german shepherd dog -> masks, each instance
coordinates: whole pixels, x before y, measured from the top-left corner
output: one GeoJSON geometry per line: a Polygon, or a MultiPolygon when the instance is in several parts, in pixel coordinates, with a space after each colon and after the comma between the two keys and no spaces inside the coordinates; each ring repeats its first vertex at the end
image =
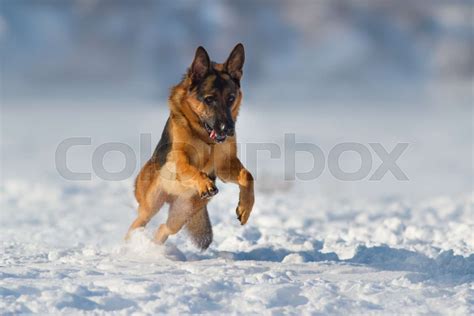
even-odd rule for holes
{"type": "Polygon", "coordinates": [[[154,238],[157,243],[163,244],[169,236],[175,234],[185,226],[195,245],[203,250],[209,247],[213,236],[207,208],[210,198],[218,193],[215,183],[217,177],[223,181],[238,184],[240,189],[239,201],[236,210],[238,220],[243,225],[247,222],[254,203],[254,183],[252,175],[242,164],[237,156],[235,125],[242,98],[240,83],[243,73],[243,67],[245,56],[243,45],[239,43],[232,51],[226,62],[222,64],[211,62],[208,54],[203,47],[198,47],[192,64],[180,83],[172,88],[168,103],[170,112],[160,140],[150,160],[144,165],[136,179],[135,186],[135,195],[139,205],[137,218],[131,225],[126,237],[135,229],[146,225],[166,202],[170,205],[167,221],[159,226],[154,238]]]}

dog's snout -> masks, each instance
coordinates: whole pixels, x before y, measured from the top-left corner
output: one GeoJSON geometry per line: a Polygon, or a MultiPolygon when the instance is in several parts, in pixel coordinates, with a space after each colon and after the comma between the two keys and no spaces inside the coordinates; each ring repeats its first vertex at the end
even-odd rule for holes
{"type": "Polygon", "coordinates": [[[216,132],[220,134],[229,136],[233,136],[235,132],[234,129],[234,123],[232,122],[223,123],[225,122],[220,122],[214,125],[215,127],[216,132]]]}

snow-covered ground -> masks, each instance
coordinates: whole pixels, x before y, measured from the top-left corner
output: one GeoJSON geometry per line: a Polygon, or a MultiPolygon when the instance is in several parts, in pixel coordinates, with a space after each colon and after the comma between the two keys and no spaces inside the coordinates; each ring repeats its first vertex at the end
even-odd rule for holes
{"type": "MultiPolygon", "coordinates": [[[[103,181],[92,172],[92,181],[68,181],[61,178],[55,168],[55,149],[64,138],[92,136],[91,145],[71,149],[68,167],[79,172],[91,172],[91,154],[103,142],[124,142],[139,152],[139,133],[151,133],[153,146],[159,137],[166,115],[166,108],[140,107],[105,107],[32,104],[5,107],[2,111],[2,164],[0,240],[0,314],[33,313],[56,314],[117,312],[121,314],[180,314],[184,313],[247,314],[452,314],[465,315],[474,313],[474,226],[472,180],[472,108],[405,107],[392,113],[385,108],[343,109],[300,108],[297,112],[246,106],[237,128],[241,143],[267,142],[281,145],[285,133],[295,133],[297,141],[317,143],[326,153],[339,142],[381,143],[389,151],[398,141],[411,144],[397,162],[411,180],[397,182],[389,172],[379,183],[370,181],[344,182],[333,179],[326,168],[321,177],[312,181],[285,182],[281,177],[282,161],[261,153],[257,162],[257,203],[247,226],[240,226],[234,213],[238,195],[237,187],[218,183],[220,191],[209,206],[215,241],[207,251],[199,252],[191,244],[184,231],[170,238],[166,246],[155,245],[151,240],[152,232],[165,217],[167,210],[163,209],[144,230],[136,232],[127,244],[122,238],[136,213],[132,191],[133,177],[119,181],[103,181]]],[[[103,161],[109,171],[120,170],[124,163],[121,154],[109,153],[103,161]]],[[[304,172],[310,158],[297,155],[297,169],[304,172]]],[[[354,157],[348,155],[346,168],[353,168],[354,157]]],[[[374,158],[373,171],[380,162],[374,158]]],[[[150,149],[141,149],[145,156],[150,149]]]]}

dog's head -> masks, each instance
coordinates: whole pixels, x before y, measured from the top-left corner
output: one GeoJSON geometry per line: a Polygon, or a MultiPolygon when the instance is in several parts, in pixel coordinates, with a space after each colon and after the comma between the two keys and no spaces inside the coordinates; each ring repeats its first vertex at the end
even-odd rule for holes
{"type": "Polygon", "coordinates": [[[235,131],[235,122],[238,112],[242,95],[240,88],[240,82],[243,72],[243,67],[245,56],[243,45],[239,43],[232,51],[225,63],[221,64],[211,62],[208,54],[203,47],[198,47],[192,64],[188,71],[187,76],[190,84],[187,96],[187,100],[192,110],[199,117],[200,128],[206,131],[211,140],[218,143],[224,142],[228,136],[233,136],[235,131]]]}

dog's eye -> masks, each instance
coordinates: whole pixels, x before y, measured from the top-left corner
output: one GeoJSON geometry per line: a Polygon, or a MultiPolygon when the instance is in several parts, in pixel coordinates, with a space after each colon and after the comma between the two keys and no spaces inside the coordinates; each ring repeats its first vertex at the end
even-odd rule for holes
{"type": "Polygon", "coordinates": [[[228,98],[228,101],[231,105],[235,100],[235,96],[234,95],[230,95],[228,98]]]}
{"type": "Polygon", "coordinates": [[[205,98],[204,101],[207,105],[212,105],[214,101],[214,97],[213,96],[209,96],[205,98]]]}

